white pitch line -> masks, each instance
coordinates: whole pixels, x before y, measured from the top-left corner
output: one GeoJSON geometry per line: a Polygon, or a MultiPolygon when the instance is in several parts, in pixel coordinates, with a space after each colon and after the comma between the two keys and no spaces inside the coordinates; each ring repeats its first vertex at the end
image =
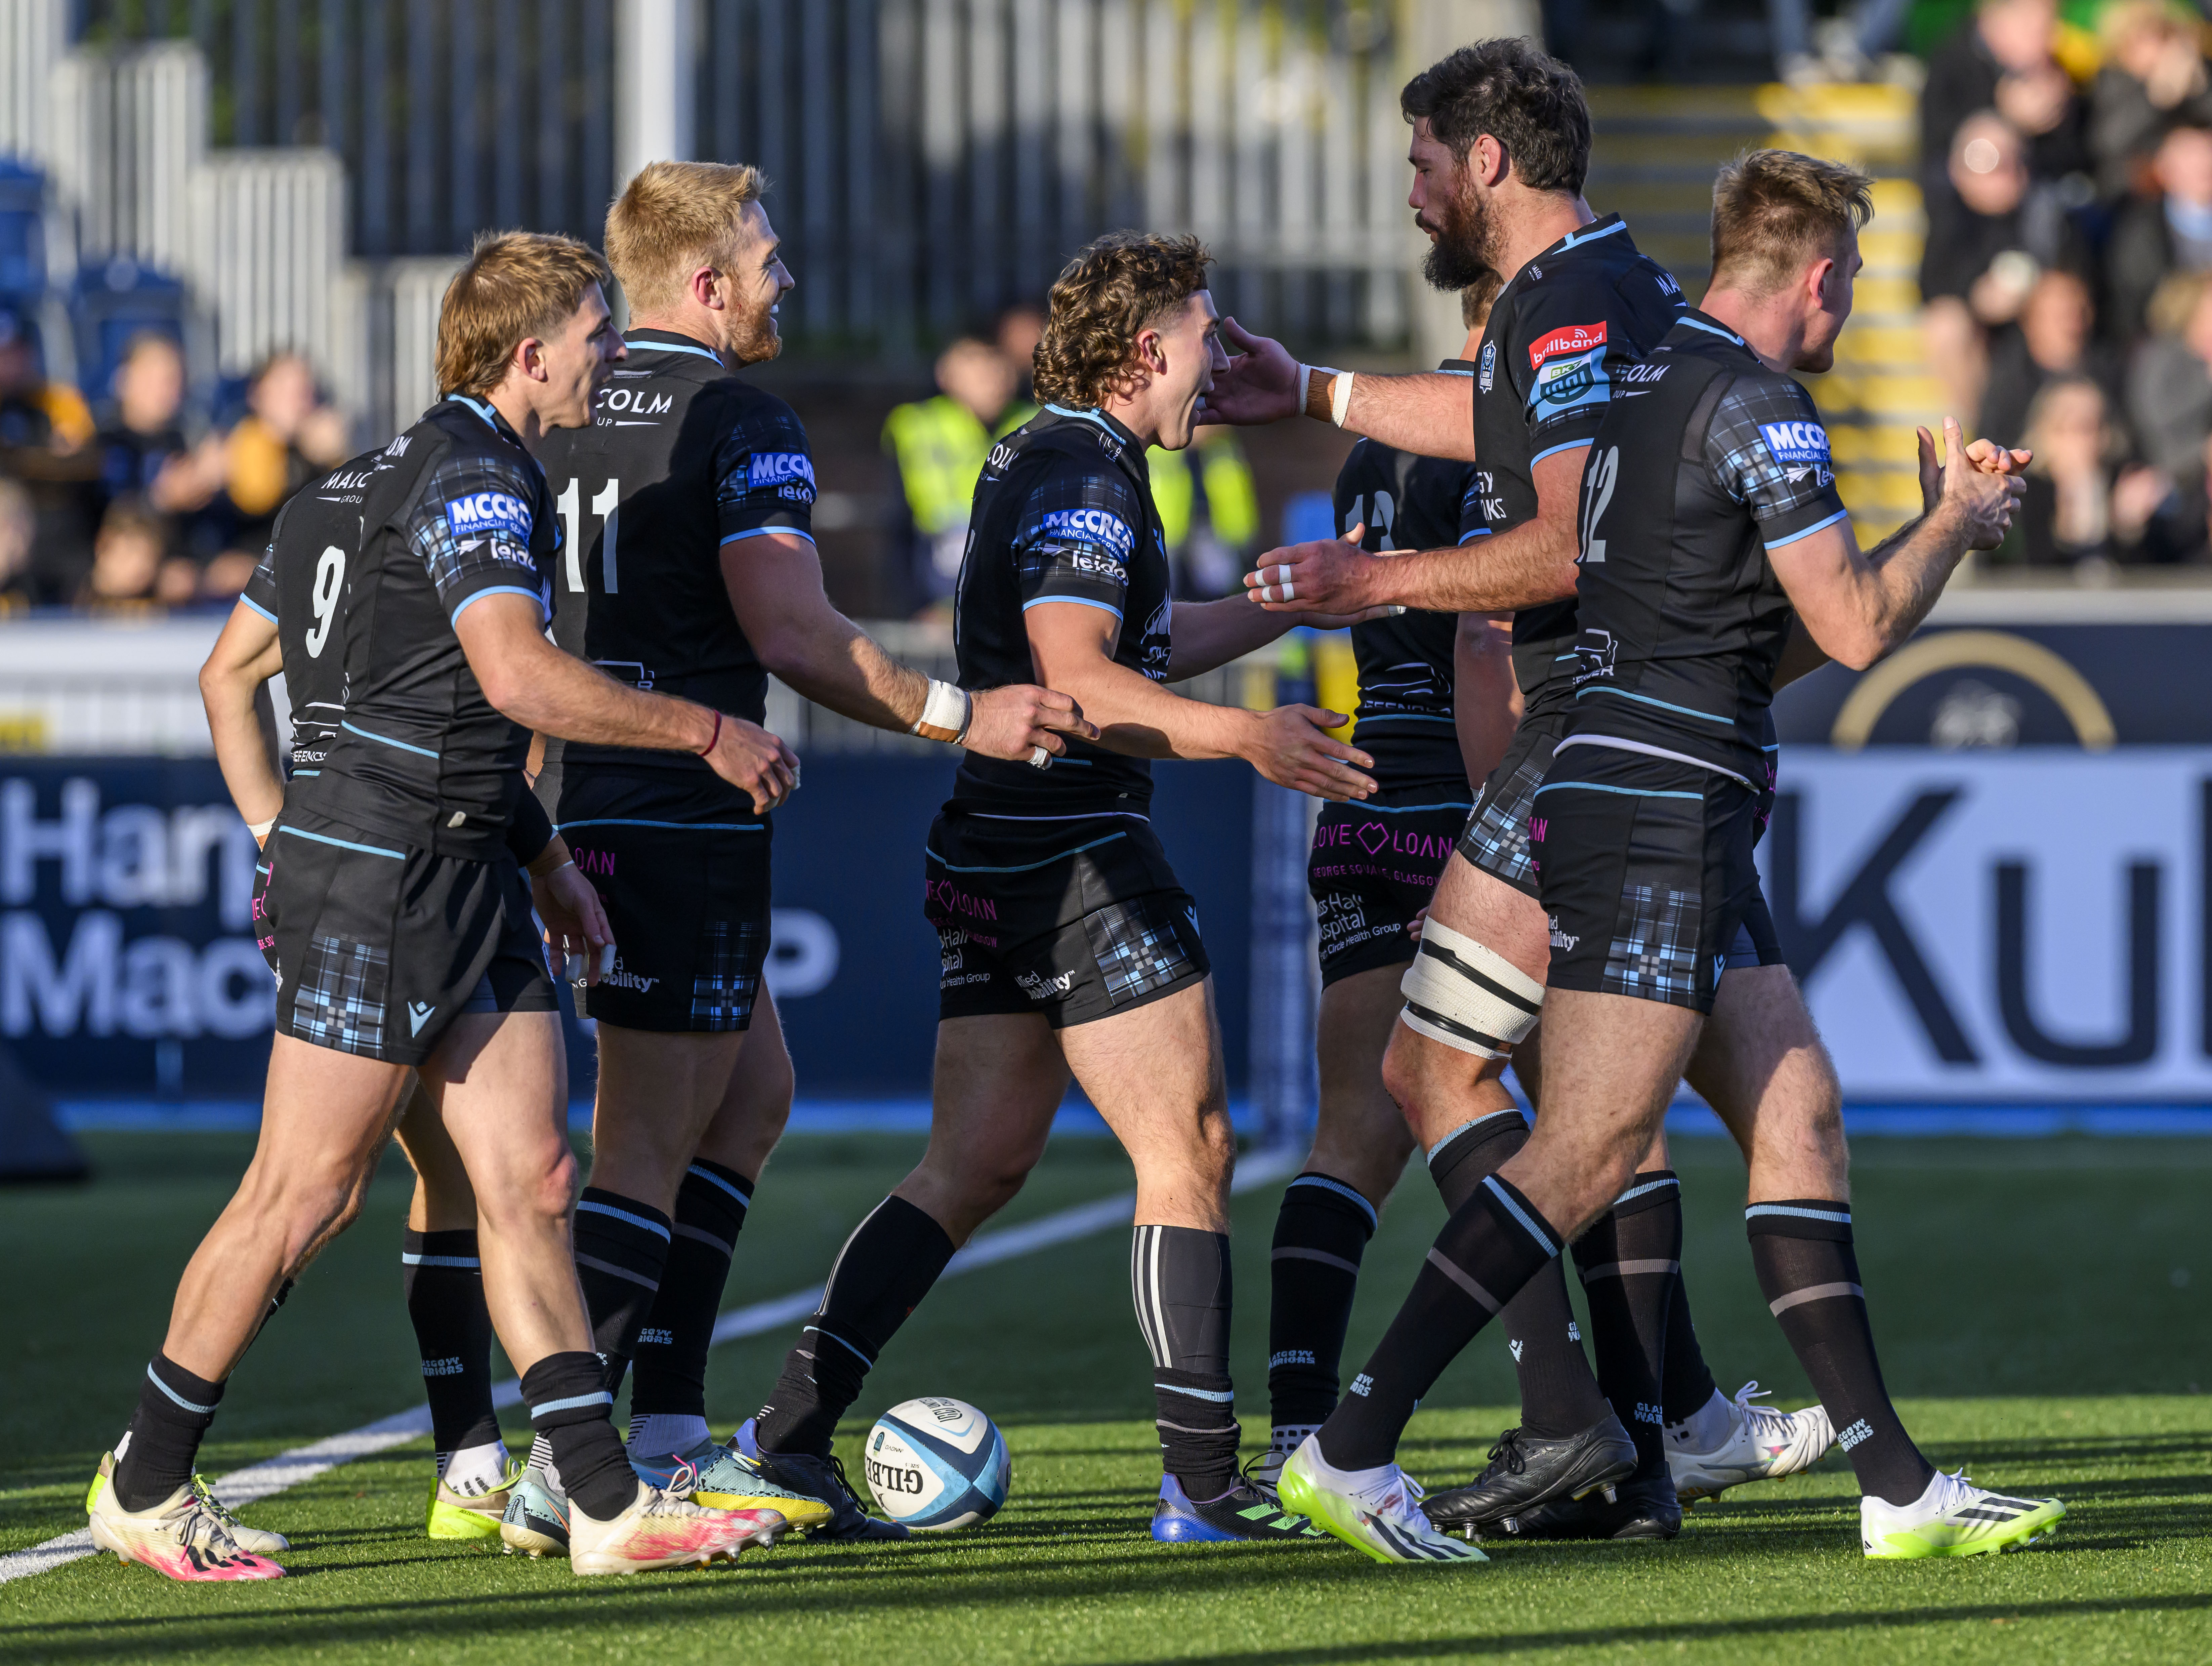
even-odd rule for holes
{"type": "MultiPolygon", "coordinates": [[[[331,1469],[428,1435],[432,1431],[428,1409],[423,1405],[288,1451],[216,1479],[210,1486],[224,1504],[234,1511],[318,1477],[331,1469]]],[[[1065,1209],[1027,1224],[978,1235],[948,1262],[942,1277],[971,1272],[1132,1222],[1136,1195],[1127,1193],[1065,1209]]],[[[818,1286],[725,1313],[717,1321],[710,1341],[715,1345],[779,1329],[814,1312],[824,1289],[818,1286]]],[[[31,1577],[95,1554],[88,1529],[80,1529],[0,1557],[0,1584],[31,1577]]],[[[1238,1163],[1231,1190],[1240,1193],[1273,1183],[1297,1170],[1299,1152],[1293,1148],[1252,1152],[1238,1163]]],[[[520,1402],[520,1381],[508,1378],[493,1386],[494,1407],[503,1409],[520,1402]]]]}

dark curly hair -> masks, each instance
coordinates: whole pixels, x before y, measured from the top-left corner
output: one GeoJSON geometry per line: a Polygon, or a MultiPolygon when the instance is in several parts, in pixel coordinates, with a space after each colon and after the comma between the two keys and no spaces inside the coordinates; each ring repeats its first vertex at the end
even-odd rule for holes
{"type": "Polygon", "coordinates": [[[1408,124],[1426,119],[1431,131],[1462,166],[1476,139],[1486,132],[1501,145],[1523,186],[1532,190],[1582,194],[1591,155],[1591,118],[1580,82],[1571,68],[1520,39],[1491,39],[1459,49],[1414,76],[1401,92],[1401,112],[1408,124]]]}
{"type": "Polygon", "coordinates": [[[1063,269],[1050,290],[1048,321],[1033,357],[1034,385],[1039,400],[1074,409],[1092,409],[1129,384],[1132,348],[1139,332],[1207,286],[1206,270],[1213,258],[1195,235],[1170,236],[1125,231],[1104,234],[1085,247],[1063,269]]]}

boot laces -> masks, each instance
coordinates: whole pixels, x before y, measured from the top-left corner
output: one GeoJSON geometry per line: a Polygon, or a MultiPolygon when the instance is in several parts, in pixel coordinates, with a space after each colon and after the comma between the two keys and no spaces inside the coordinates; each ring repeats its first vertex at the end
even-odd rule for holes
{"type": "Polygon", "coordinates": [[[1757,1441],[1787,1442],[1796,1436],[1795,1415],[1773,1407],[1755,1402],[1767,1398],[1774,1391],[1759,1388],[1757,1378],[1747,1382],[1734,1398],[1739,1416],[1757,1441]]]}
{"type": "Polygon", "coordinates": [[[1489,1463],[1482,1475],[1477,1478],[1476,1485],[1498,1473],[1521,1474],[1527,1468],[1527,1460],[1520,1447],[1522,1430],[1517,1426],[1504,1432],[1487,1454],[1489,1463]]]}

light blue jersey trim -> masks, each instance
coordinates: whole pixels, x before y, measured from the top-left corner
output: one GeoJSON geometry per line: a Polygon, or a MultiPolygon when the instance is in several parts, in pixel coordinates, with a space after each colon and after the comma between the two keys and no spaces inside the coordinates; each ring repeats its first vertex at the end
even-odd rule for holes
{"type": "Polygon", "coordinates": [[[411,753],[434,759],[441,756],[435,751],[366,731],[342,720],[340,727],[353,734],[411,753]]]}
{"type": "Polygon", "coordinates": [[[1678,324],[1689,326],[1722,337],[1740,347],[1747,346],[1744,339],[1734,332],[1719,326],[1705,323],[1686,315],[1676,319],[1678,324]]]}
{"type": "Polygon", "coordinates": [[[1127,836],[1126,832],[1116,832],[1102,838],[1029,864],[1002,866],[962,866],[950,864],[938,853],[926,848],[927,854],[938,860],[951,873],[1004,873],[1031,871],[1127,836]]]}
{"type": "Polygon", "coordinates": [[[446,397],[467,407],[496,431],[498,425],[494,410],[487,402],[482,402],[468,395],[452,392],[446,397]]]}
{"type": "Polygon", "coordinates": [[[335,847],[401,860],[406,860],[404,853],[307,831],[291,826],[280,824],[276,830],[281,833],[335,847]]]}
{"type": "Polygon", "coordinates": [[[586,1200],[580,1201],[574,1206],[578,1213],[593,1213],[616,1219],[649,1231],[665,1242],[672,1241],[668,1228],[634,1213],[598,1201],[586,1200]]]}
{"type": "Polygon", "coordinates": [[[708,359],[720,368],[725,368],[719,356],[709,350],[696,344],[629,340],[625,337],[625,344],[633,350],[689,354],[708,359]]]}
{"type": "Polygon", "coordinates": [[[1617,220],[1614,223],[1601,231],[1586,233],[1581,232],[1571,233],[1562,239],[1558,246],[1562,252],[1626,229],[1625,220],[1617,220]]]}
{"type": "Polygon", "coordinates": [[[544,609],[544,597],[540,591],[514,586],[497,586],[485,588],[464,599],[449,615],[449,623],[456,623],[461,614],[476,602],[489,596],[500,594],[514,594],[526,598],[537,605],[542,615],[544,609]]]}
{"type": "Polygon", "coordinates": [[[240,603],[259,614],[273,624],[279,623],[278,616],[247,596],[241,594],[238,599],[240,603]]]}
{"type": "Polygon", "coordinates": [[[1594,442],[1591,439],[1583,439],[1552,447],[1531,458],[1530,467],[1552,456],[1568,450],[1589,447],[1594,442]]]}
{"type": "Polygon", "coordinates": [[[559,824],[555,830],[563,834],[573,829],[604,825],[623,825],[688,830],[729,830],[749,831],[763,830],[764,824],[698,824],[630,818],[589,818],[559,824]]]}
{"type": "Polygon", "coordinates": [[[1370,1231],[1380,1223],[1373,1205],[1354,1189],[1328,1177],[1316,1174],[1301,1174],[1289,1183],[1292,1187],[1303,1185],[1318,1188],[1337,1194],[1352,1201],[1364,1213],[1369,1221],[1370,1231]]]}
{"type": "Polygon", "coordinates": [[[446,1256],[427,1256],[403,1251],[403,1265],[422,1267],[457,1268],[481,1271],[480,1258],[446,1256]]]}
{"type": "Polygon", "coordinates": [[[1024,613],[1036,606],[1049,604],[1068,604],[1094,608],[1110,612],[1118,621],[1125,617],[1121,610],[1104,602],[1088,599],[1062,596],[1042,596],[1024,603],[1022,609],[1024,613]]]}
{"type": "Polygon", "coordinates": [[[1051,413],[1061,416],[1088,422],[1111,434],[1112,430],[1103,415],[1095,410],[1078,410],[1048,403],[1044,408],[1051,413]]]}
{"type": "Polygon", "coordinates": [[[1472,803],[1458,802],[1442,803],[1391,806],[1362,804],[1358,806],[1362,812],[1387,813],[1413,813],[1424,812],[1450,810],[1472,810],[1472,803]]]}
{"type": "Polygon", "coordinates": [[[1458,540],[1458,544],[1462,546],[1478,538],[1492,535],[1492,529],[1486,526],[1475,528],[1464,535],[1458,540]]]}
{"type": "Polygon", "coordinates": [[[1765,543],[1765,549],[1771,551],[1790,544],[1848,518],[1848,509],[1836,513],[1813,526],[1784,538],[1765,543]]]}
{"type": "Polygon", "coordinates": [[[1727,727],[1733,727],[1733,720],[1702,712],[1683,706],[1607,685],[1597,684],[1577,691],[1575,696],[1577,700],[1589,694],[1606,694],[1727,727]]]}
{"type": "Polygon", "coordinates": [[[740,531],[723,537],[720,541],[720,548],[743,539],[772,534],[782,534],[800,538],[811,544],[817,542],[810,532],[793,527],[769,526],[740,531]]]}
{"type": "Polygon", "coordinates": [[[1531,794],[1531,800],[1553,790],[1586,790],[1623,796],[1650,797],[1702,801],[1705,794],[1685,791],[1639,789],[1620,786],[1563,781],[1546,783],[1531,794]]]}

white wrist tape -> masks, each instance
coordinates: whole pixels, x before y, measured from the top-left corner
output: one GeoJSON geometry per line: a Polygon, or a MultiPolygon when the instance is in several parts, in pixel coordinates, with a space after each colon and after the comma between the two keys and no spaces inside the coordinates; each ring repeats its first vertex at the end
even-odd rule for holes
{"type": "Polygon", "coordinates": [[[1407,1001],[1400,1018],[1411,1030],[1458,1050],[1484,1058],[1505,1058],[1536,1025],[1546,989],[1499,955],[1431,918],[1425,927],[1416,958],[1401,983],[1407,1001]]]}
{"type": "Polygon", "coordinates": [[[969,724],[972,704],[969,695],[957,685],[931,678],[922,713],[911,727],[909,732],[932,740],[957,744],[964,735],[969,724]]]}
{"type": "Polygon", "coordinates": [[[249,824],[249,830],[258,841],[264,841],[275,825],[276,818],[272,818],[257,824],[249,824]]]}
{"type": "Polygon", "coordinates": [[[1346,418],[1355,374],[1348,372],[1335,372],[1332,392],[1332,422],[1339,429],[1344,426],[1346,418]]]}

